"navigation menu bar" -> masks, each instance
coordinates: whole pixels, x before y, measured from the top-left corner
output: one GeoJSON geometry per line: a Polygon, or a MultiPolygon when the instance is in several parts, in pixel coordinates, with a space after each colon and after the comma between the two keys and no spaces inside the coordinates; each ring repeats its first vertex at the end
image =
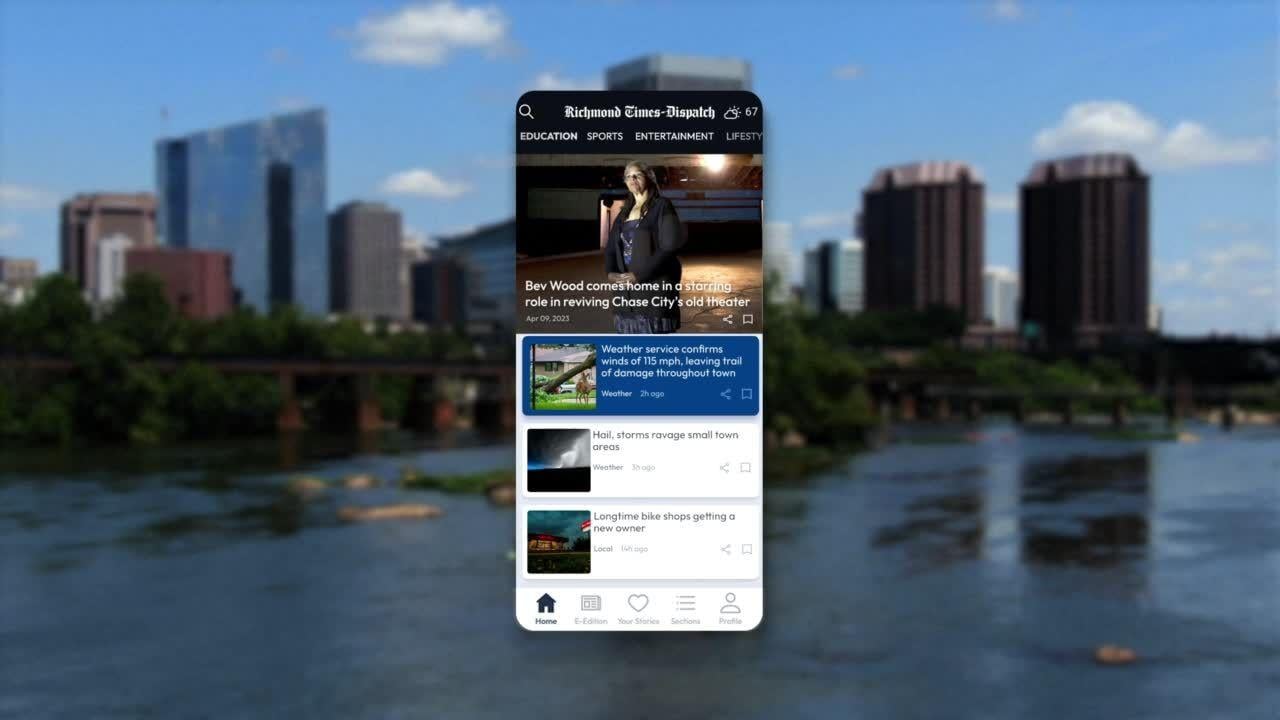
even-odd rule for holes
{"type": "Polygon", "coordinates": [[[660,94],[639,92],[606,94],[595,92],[537,91],[524,94],[516,105],[516,153],[681,153],[759,154],[763,152],[763,108],[757,96],[745,91],[699,92],[664,92],[660,94]]]}

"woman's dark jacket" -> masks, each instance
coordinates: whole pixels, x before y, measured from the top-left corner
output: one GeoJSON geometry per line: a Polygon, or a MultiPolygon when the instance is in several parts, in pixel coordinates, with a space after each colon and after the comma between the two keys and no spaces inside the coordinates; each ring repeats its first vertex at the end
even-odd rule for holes
{"type": "MultiPolygon", "coordinates": [[[[660,289],[621,290],[620,295],[639,300],[649,300],[656,296],[677,300],[680,294],[677,287],[681,280],[682,266],[676,254],[685,243],[684,229],[670,200],[661,196],[651,199],[651,206],[640,220],[635,232],[630,265],[625,264],[620,230],[629,212],[620,213],[611,226],[605,251],[605,273],[633,272],[640,284],[658,284],[660,289]]],[[[679,306],[656,306],[650,301],[649,306],[643,308],[631,307],[615,308],[615,312],[643,314],[652,317],[672,318],[678,323],[680,315],[679,306]]]]}

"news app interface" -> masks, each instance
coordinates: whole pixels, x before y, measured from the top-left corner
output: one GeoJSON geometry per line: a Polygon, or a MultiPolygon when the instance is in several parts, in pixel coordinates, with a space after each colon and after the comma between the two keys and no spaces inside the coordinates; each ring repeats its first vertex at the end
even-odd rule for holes
{"type": "Polygon", "coordinates": [[[763,150],[762,105],[752,92],[605,92],[527,92],[516,106],[517,308],[516,364],[517,390],[516,621],[535,631],[746,631],[762,619],[762,534],[763,150]]]}

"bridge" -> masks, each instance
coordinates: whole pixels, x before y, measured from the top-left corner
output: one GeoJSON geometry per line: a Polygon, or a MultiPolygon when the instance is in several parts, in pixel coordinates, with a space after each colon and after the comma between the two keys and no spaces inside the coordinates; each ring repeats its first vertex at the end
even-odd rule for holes
{"type": "MultiPolygon", "coordinates": [[[[153,356],[135,361],[162,372],[173,372],[189,363],[198,363],[222,373],[275,376],[280,384],[281,404],[277,417],[277,427],[283,431],[295,431],[304,428],[303,416],[297,393],[297,379],[304,376],[346,378],[354,381],[356,390],[355,425],[362,432],[380,429],[385,425],[374,388],[377,377],[385,375],[412,377],[409,425],[446,430],[455,423],[459,414],[456,401],[437,392],[441,381],[473,381],[479,386],[474,409],[477,418],[506,430],[514,428],[515,372],[511,365],[391,359],[342,359],[326,360],[281,358],[153,356]]],[[[0,355],[0,369],[61,373],[75,370],[75,361],[62,357],[0,355]]]]}
{"type": "MultiPolygon", "coordinates": [[[[404,421],[414,427],[441,429],[452,427],[459,415],[458,403],[437,391],[442,381],[474,381],[479,389],[472,409],[478,422],[506,430],[515,428],[515,369],[510,363],[492,364],[390,359],[293,359],[287,358],[154,356],[139,361],[154,369],[171,372],[193,361],[224,373],[275,376],[281,385],[281,402],[276,425],[282,431],[301,430],[304,424],[296,386],[299,376],[352,378],[356,388],[355,425],[361,431],[376,430],[385,426],[373,386],[377,377],[384,375],[412,376],[410,411],[404,421]]],[[[1190,415],[1198,405],[1220,408],[1223,426],[1235,425],[1237,403],[1280,399],[1280,390],[1236,387],[1228,385],[1193,385],[1185,379],[1166,386],[1139,390],[1064,390],[1051,388],[1005,389],[984,386],[973,371],[888,367],[869,370],[864,382],[876,412],[910,422],[924,415],[939,420],[949,419],[957,407],[971,420],[996,407],[1008,410],[1019,423],[1026,419],[1026,407],[1034,401],[1055,407],[1063,423],[1074,423],[1075,406],[1080,402],[1108,403],[1113,425],[1126,425],[1132,404],[1141,397],[1157,397],[1162,401],[1166,417],[1172,422],[1190,415]]],[[[61,357],[0,355],[0,368],[52,372],[71,372],[76,363],[61,357]]]]}
{"type": "Polygon", "coordinates": [[[1231,427],[1237,422],[1238,404],[1280,399],[1280,389],[1218,385],[1195,385],[1185,379],[1159,387],[1135,389],[1063,389],[1050,387],[1017,389],[997,388],[983,385],[973,372],[928,370],[911,368],[880,368],[869,371],[866,380],[867,390],[877,414],[894,416],[901,420],[916,420],[923,415],[938,420],[949,420],[957,408],[970,420],[980,419],[984,412],[996,407],[1007,409],[1017,422],[1025,422],[1027,414],[1026,409],[1033,402],[1053,407],[1064,425],[1075,421],[1075,407],[1080,403],[1103,404],[1109,406],[1112,425],[1119,426],[1127,424],[1133,404],[1141,398],[1155,397],[1161,402],[1167,420],[1172,423],[1189,416],[1198,407],[1213,407],[1221,410],[1221,421],[1224,427],[1231,427]]]}

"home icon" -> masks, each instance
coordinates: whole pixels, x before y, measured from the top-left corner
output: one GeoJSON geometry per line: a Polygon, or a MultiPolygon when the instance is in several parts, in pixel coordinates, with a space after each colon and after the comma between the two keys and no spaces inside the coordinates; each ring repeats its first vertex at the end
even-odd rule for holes
{"type": "Polygon", "coordinates": [[[555,599],[545,592],[538,600],[538,613],[555,613],[555,599]]]}

